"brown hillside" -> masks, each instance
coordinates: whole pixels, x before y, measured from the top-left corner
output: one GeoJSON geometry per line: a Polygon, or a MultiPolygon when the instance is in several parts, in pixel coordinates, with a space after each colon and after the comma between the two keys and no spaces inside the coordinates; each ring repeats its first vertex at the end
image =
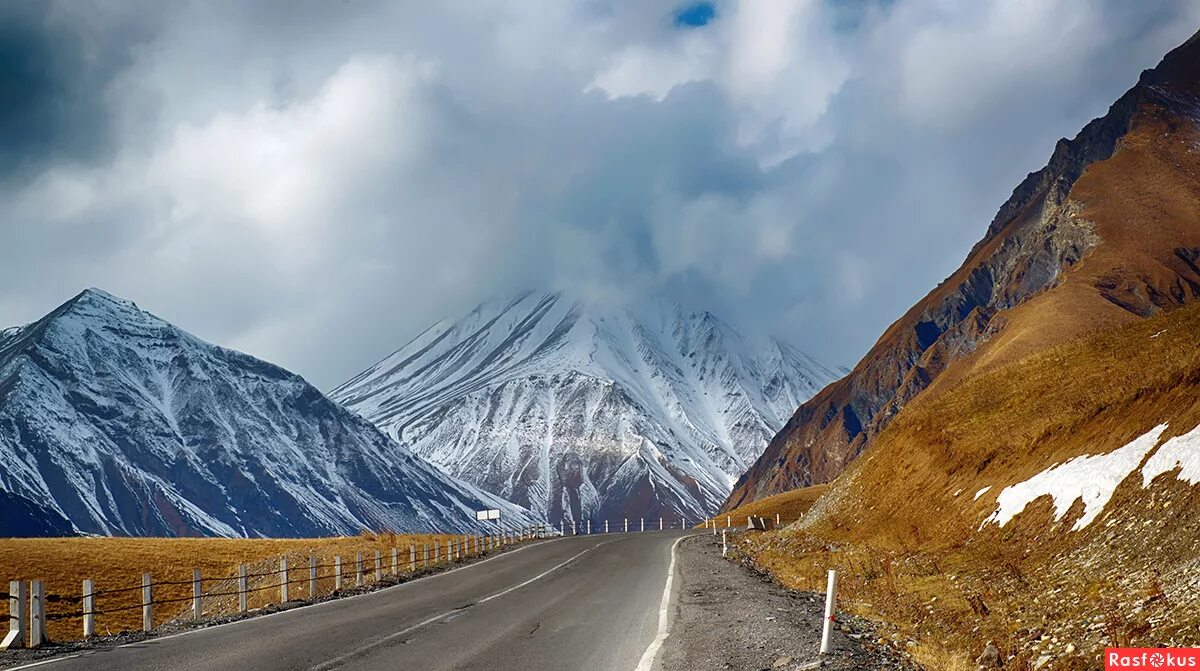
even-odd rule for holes
{"type": "MultiPolygon", "coordinates": [[[[1159,475],[1145,487],[1139,469],[1156,453],[1152,451],[1127,470],[1107,471],[1119,485],[1090,525],[1074,530],[1086,507],[1078,499],[1057,519],[1049,495],[1034,500],[1003,527],[984,522],[997,508],[1001,491],[1080,455],[1106,455],[1160,424],[1169,424],[1160,440],[1187,433],[1200,425],[1200,304],[1194,304],[997,364],[942,391],[913,401],[876,439],[870,451],[844,473],[799,525],[744,540],[741,551],[791,586],[820,590],[828,567],[842,571],[842,604],[849,609],[894,624],[886,636],[933,668],[964,668],[990,638],[1015,659],[1005,668],[1098,669],[1103,646],[1194,646],[1200,643],[1200,487],[1182,479],[1178,469],[1159,475]]],[[[1101,477],[1076,475],[1066,480],[1079,486],[1101,477]]]]}
{"type": "Polygon", "coordinates": [[[892,325],[850,374],[802,405],[736,487],[724,507],[732,508],[767,495],[833,479],[914,399],[953,386],[955,381],[1054,344],[1178,307],[1200,295],[1200,202],[1197,121],[1200,115],[1200,43],[1195,38],[1172,52],[1112,106],[1107,115],[1088,124],[1073,140],[1060,140],[1047,166],[1021,182],[962,267],[892,325]]]}

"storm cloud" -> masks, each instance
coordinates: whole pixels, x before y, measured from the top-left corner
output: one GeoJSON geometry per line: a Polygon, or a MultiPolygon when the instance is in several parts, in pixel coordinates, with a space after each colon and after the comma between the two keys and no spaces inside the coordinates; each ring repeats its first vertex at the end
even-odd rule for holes
{"type": "Polygon", "coordinates": [[[1058,137],[1072,135],[1200,26],[1200,7],[1187,0],[1136,3],[1075,0],[885,1],[781,0],[774,2],[347,2],[161,3],[9,2],[0,14],[0,325],[28,322],[89,285],[119,294],[205,338],[280,363],[328,389],[389,352],[432,322],[487,298],[530,287],[555,287],[606,298],[663,293],[725,315],[749,333],[782,335],[830,364],[852,364],[892,320],[957,266],[1018,180],[1044,163],[1058,137]]]}

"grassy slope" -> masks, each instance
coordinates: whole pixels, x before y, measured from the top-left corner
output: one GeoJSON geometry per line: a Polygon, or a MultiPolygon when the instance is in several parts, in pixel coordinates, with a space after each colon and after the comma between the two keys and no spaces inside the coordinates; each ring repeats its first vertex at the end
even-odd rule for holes
{"type": "Polygon", "coordinates": [[[917,651],[940,668],[956,668],[992,637],[1021,662],[1051,654],[1050,668],[1093,668],[1103,643],[1196,645],[1200,598],[1193,585],[1200,555],[1200,490],[1165,474],[1145,491],[1137,474],[1122,484],[1102,516],[1081,532],[1069,531],[1083,509],[1078,502],[1061,521],[1054,521],[1048,496],[1038,500],[1004,529],[979,526],[994,509],[999,490],[1078,454],[1109,452],[1164,421],[1171,424],[1164,438],[1183,433],[1200,424],[1200,306],[1195,305],[1046,350],[970,378],[939,396],[911,405],[817,505],[802,527],[760,536],[749,549],[759,563],[793,586],[820,589],[826,568],[840,568],[846,607],[901,625],[894,635],[918,641],[917,651]],[[1060,639],[1059,645],[1032,643],[1043,634],[1060,639]],[[974,494],[985,486],[992,489],[975,501],[974,494]]]}
{"type": "Polygon", "coordinates": [[[746,516],[759,516],[772,519],[778,514],[784,525],[800,520],[829,488],[826,483],[797,489],[757,500],[714,517],[723,526],[727,516],[735,525],[745,521],[746,516]]]}
{"type": "MultiPolygon", "coordinates": [[[[44,579],[47,594],[78,598],[84,578],[93,578],[97,590],[118,589],[140,585],[142,572],[151,572],[155,581],[191,581],[193,568],[200,568],[204,577],[236,576],[238,564],[247,563],[249,573],[277,572],[279,556],[288,556],[290,579],[304,581],[289,586],[290,599],[308,599],[308,555],[315,554],[319,563],[332,565],[334,555],[341,556],[346,585],[353,585],[355,554],[362,551],[368,572],[373,574],[375,550],[382,553],[385,572],[390,568],[391,547],[399,547],[402,567],[408,560],[408,544],[415,544],[420,557],[422,544],[436,541],[444,545],[451,536],[374,534],[356,536],[303,539],[136,538],[78,538],[0,539],[0,579],[6,591],[9,580],[44,579]]],[[[97,616],[97,633],[102,634],[141,628],[141,609],[134,608],[97,616]]],[[[270,585],[277,586],[250,594],[249,606],[255,608],[279,602],[278,574],[251,580],[251,588],[270,585]]],[[[81,638],[82,624],[80,618],[51,619],[48,632],[54,641],[81,638]]],[[[101,611],[140,604],[140,589],[109,596],[98,596],[95,607],[101,611]]],[[[155,600],[191,597],[191,584],[155,587],[155,600]]],[[[177,616],[190,607],[190,601],[155,606],[156,624],[177,616]]],[[[333,568],[320,568],[318,596],[333,590],[333,568]]],[[[79,603],[52,602],[46,607],[50,615],[81,611],[79,603]]],[[[215,587],[205,584],[205,592],[237,590],[235,579],[215,587]]],[[[236,608],[235,596],[221,601],[226,608],[236,608]]]]}

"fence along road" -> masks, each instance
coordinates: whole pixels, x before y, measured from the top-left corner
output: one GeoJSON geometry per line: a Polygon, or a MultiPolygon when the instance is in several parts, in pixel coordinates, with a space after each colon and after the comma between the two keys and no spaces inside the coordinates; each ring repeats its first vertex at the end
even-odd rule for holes
{"type": "Polygon", "coordinates": [[[634,670],[659,632],[659,614],[675,540],[694,531],[671,531],[568,537],[527,546],[485,561],[376,592],[121,647],[92,651],[39,664],[38,669],[101,671],[135,669],[155,670],[306,669],[317,671],[413,668],[431,671],[472,668],[535,671],[542,669],[634,670]]]}

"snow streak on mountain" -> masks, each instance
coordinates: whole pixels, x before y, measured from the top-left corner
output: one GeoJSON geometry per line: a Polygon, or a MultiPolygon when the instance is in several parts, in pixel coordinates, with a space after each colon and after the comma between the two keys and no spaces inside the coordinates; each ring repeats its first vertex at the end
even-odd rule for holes
{"type": "Polygon", "coordinates": [[[295,374],[244,354],[205,343],[127,302],[97,290],[87,290],[33,325],[0,331],[0,511],[0,536],[88,533],[126,535],[300,536],[358,532],[363,529],[466,530],[474,527],[474,509],[500,507],[516,520],[530,521],[527,512],[447,476],[330,400],[295,374]]]}
{"type": "Polygon", "coordinates": [[[553,293],[530,293],[482,305],[460,320],[438,322],[407,345],[332,392],[331,396],[448,472],[556,521],[703,516],[716,510],[736,480],[799,405],[838,375],[787,344],[773,340],[763,351],[752,351],[736,330],[708,312],[690,312],[671,302],[650,302],[634,307],[608,308],[553,293]]]}

